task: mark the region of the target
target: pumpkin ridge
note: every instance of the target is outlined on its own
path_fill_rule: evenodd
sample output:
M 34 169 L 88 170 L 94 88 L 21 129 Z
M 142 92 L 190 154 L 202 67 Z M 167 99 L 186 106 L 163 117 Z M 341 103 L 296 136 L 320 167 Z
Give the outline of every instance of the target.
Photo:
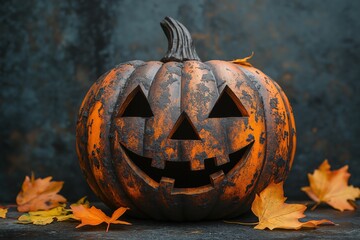
M 119 76 L 117 74 L 119 70 L 118 68 L 113 68 L 115 69 L 110 70 L 106 76 L 96 83 L 98 86 L 97 91 L 93 95 L 89 96 L 89 112 L 97 104 L 104 102 L 103 95 L 104 91 L 104 87 L 109 83 L 106 82 L 113 81 L 118 81 Z M 89 184 L 93 187 L 98 187 L 102 190 L 97 193 L 101 199 L 108 203 L 111 203 L 110 206 L 114 206 L 113 202 L 109 199 L 108 194 L 105 194 L 101 185 L 102 181 L 94 172 L 95 168 L 91 165 L 92 160 L 88 157 L 87 157 L 87 161 L 83 162 L 84 163 L 80 165 L 84 168 L 89 167 L 88 174 L 96 180 L 91 185 L 90 181 Z M 99 154 L 104 153 L 104 149 L 109 145 L 105 142 L 103 148 L 99 148 Z M 87 153 L 83 155 L 89 156 L 88 148 L 85 146 L 80 150 Z M 88 129 L 86 129 L 85 133 L 86 141 L 85 145 L 88 145 Z M 99 158 L 97 164 L 103 164 Z M 88 116 L 86 120 L 87 123 L 90 116 Z M 107 169 L 107 171 L 112 171 L 112 169 Z M 88 128 L 85 122 L 85 127 Z M 110 76 L 111 71 L 113 75 Z
M 159 70 L 163 67 L 164 63 L 157 61 L 148 61 L 138 66 L 131 75 L 126 80 L 126 84 L 123 89 L 123 91 L 118 95 L 123 97 L 118 97 L 116 105 L 117 106 L 116 113 L 115 110 L 113 114 L 112 129 L 112 133 L 118 131 L 114 120 L 117 118 L 118 114 L 117 112 L 125 101 L 127 95 L 140 85 L 145 96 L 148 99 L 149 92 L 153 81 Z M 150 208 L 144 208 L 140 203 L 133 199 L 126 182 L 123 176 L 119 175 L 118 170 L 115 170 L 116 175 L 119 183 L 122 187 L 124 193 L 128 200 L 138 209 L 142 209 L 140 212 L 148 218 L 150 218 L 154 214 Z M 115 138 L 111 143 L 112 153 L 112 159 L 116 158 L 114 154 L 114 142 Z M 138 137 L 143 140 L 145 132 L 143 131 L 139 131 L 140 136 Z M 135 151 L 138 153 L 143 154 L 143 141 L 142 143 L 141 150 Z M 146 119 L 141 124 L 143 130 L 145 130 Z M 136 121 L 140 119 L 137 118 L 133 118 L 132 121 Z M 122 119 L 121 117 L 118 119 Z M 146 209 L 146 211 L 143 210 Z
M 163 63 L 160 68 L 159 67 L 157 71 L 154 75 L 151 80 L 150 86 L 148 91 L 146 97 L 148 100 L 149 103 L 149 100 L 151 89 L 154 85 L 153 84 L 156 78 L 159 77 L 160 71 L 161 73 L 162 68 L 166 68 L 166 63 Z M 143 142 L 143 147 L 142 156 L 144 156 L 144 152 L 145 152 L 144 148 L 146 139 L 145 140 L 146 131 L 145 133 L 148 122 L 148 119 L 146 119 L 144 123 L 144 135 L 142 138 Z M 160 217 L 162 218 L 166 218 L 166 213 L 165 215 L 162 209 L 158 209 L 157 213 L 162 216 Z M 149 216 L 151 217 L 150 214 Z
M 284 124 L 287 125 L 288 134 L 288 142 L 292 143 L 293 147 L 290 146 L 288 147 L 287 151 L 295 151 L 294 147 L 296 146 L 294 139 L 290 139 L 290 125 L 296 125 L 289 117 L 290 112 L 286 112 L 289 110 L 286 106 L 286 102 L 289 103 L 288 100 L 283 98 L 281 94 L 282 89 L 280 87 L 274 80 L 267 76 L 259 70 L 253 67 L 243 66 L 238 66 L 250 79 L 256 81 L 257 84 L 259 84 L 267 96 L 267 98 L 262 100 L 264 103 L 265 110 L 267 108 L 266 112 L 272 113 L 271 99 L 277 98 L 279 102 L 277 104 L 281 107 L 283 107 L 282 113 L 285 114 Z M 256 187 L 258 192 L 265 188 L 269 182 L 273 181 L 277 182 L 285 180 L 286 175 L 290 169 L 291 165 L 287 162 L 292 162 L 294 158 L 284 158 L 278 156 L 276 150 L 281 146 L 276 147 L 266 146 L 266 157 L 264 163 L 264 167 L 261 172 L 260 175 L 262 186 L 257 185 Z M 266 122 L 266 130 L 271 124 L 277 126 L 282 123 L 275 121 L 277 121 L 276 117 L 273 116 L 265 118 Z M 279 134 L 275 132 L 275 128 L 273 134 L 276 139 L 272 141 L 282 143 L 284 139 L 278 140 Z M 269 135 L 266 140 L 271 142 Z M 264 100 L 269 101 L 270 104 L 266 104 Z M 279 116 L 279 111 L 277 110 L 273 112 L 276 112 Z M 278 93 L 281 97 L 275 97 Z M 262 173 L 264 172 L 268 173 L 268 176 Z M 270 179 L 265 179 L 266 176 Z M 271 148 L 272 152 L 268 149 Z M 261 92 L 260 88 L 258 92 Z M 286 163 L 285 159 L 287 159 Z
M 105 189 L 103 186 L 103 194 L 107 196 L 112 196 L 113 192 L 117 193 L 117 197 L 120 198 L 120 202 L 125 202 L 123 205 L 130 207 L 133 211 L 139 213 L 141 217 L 146 216 L 141 210 L 141 208 L 137 208 L 137 206 L 133 204 L 131 200 L 122 187 L 118 180 L 118 176 L 114 165 L 113 158 L 113 154 L 111 140 L 110 135 L 106 140 L 106 144 L 109 151 L 109 156 L 101 160 L 103 163 L 105 159 L 109 159 L 105 166 L 106 172 L 103 171 L 103 175 L 105 175 L 107 183 L 112 183 L 113 187 L 118 190 L 109 192 L 108 185 Z M 107 107 L 110 109 L 114 109 L 114 106 L 117 106 L 119 96 L 125 88 L 127 84 L 123 84 L 121 88 L 121 82 L 128 79 L 135 73 L 137 69 L 146 63 L 142 61 L 130 61 L 120 66 L 129 65 L 133 68 L 126 76 L 123 71 L 115 77 L 116 84 L 113 82 L 108 85 L 113 96 L 114 101 L 112 105 Z M 104 111 L 104 114 L 107 114 L 113 123 L 113 118 L 115 111 L 107 112 L 109 111 Z M 109 102 L 109 95 L 103 96 L 98 100 L 104 103 L 105 97 Z M 112 130 L 112 125 L 106 127 L 108 132 L 111 134 Z M 110 85 L 117 85 L 113 89 Z M 107 84 L 103 80 L 102 85 Z M 115 69 L 119 70 L 117 66 Z M 108 151 L 103 149 L 102 151 Z M 124 196 L 128 196 L 125 199 Z
M 212 60 L 207 62 L 208 66 L 209 64 L 213 70 L 213 73 L 218 80 L 222 79 L 225 82 L 218 84 L 218 88 L 224 90 L 226 86 L 230 88 L 241 101 L 243 103 L 246 110 L 250 115 L 250 116 L 255 114 L 249 112 L 251 109 L 255 109 L 257 105 L 250 105 L 249 100 L 244 99 L 244 90 L 249 91 L 249 94 L 257 96 L 250 101 L 257 103 L 261 101 L 261 96 L 254 87 L 252 83 L 242 71 L 235 65 L 226 61 L 216 60 Z M 236 210 L 230 208 L 224 209 L 220 213 L 217 208 L 211 214 L 210 218 L 215 218 L 221 216 L 231 216 L 236 217 L 232 212 L 236 212 L 244 211 L 240 209 L 242 204 L 240 202 Z M 256 182 L 259 181 L 258 174 L 254 173 L 254 174 L 249 175 L 249 179 L 253 179 L 249 185 L 253 190 Z M 246 202 L 251 196 L 247 192 L 244 192 L 245 196 L 241 198 L 241 202 Z M 265 128 L 265 123 L 260 123 L 254 122 L 255 125 L 262 126 Z M 258 168 L 259 169 L 263 167 L 263 161 L 259 160 L 261 164 Z M 259 116 L 259 120 L 264 119 L 265 122 L 263 114 Z M 259 148 L 263 148 L 263 146 L 260 147 L 258 139 L 256 144 Z M 261 111 L 262 103 L 258 105 Z M 227 132 L 234 130 L 227 129 Z M 261 158 L 264 159 L 264 153 Z M 240 84 L 238 87 L 238 82 Z M 258 135 L 257 139 L 260 137 Z
M 263 171 L 265 170 L 266 161 L 268 154 L 268 144 L 266 140 L 264 143 L 265 153 L 263 157 L 262 164 L 261 168 L 260 168 L 259 172 L 255 173 L 260 176 L 261 176 Z M 256 88 L 256 86 L 252 80 L 248 75 L 246 71 L 242 66 L 243 65 L 236 65 L 237 67 L 244 75 L 249 84 Z M 254 193 L 248 198 L 250 199 L 254 198 L 257 193 L 258 185 L 260 182 L 260 177 L 258 177 L 256 182 L 254 184 L 253 189 L 255 189 Z M 266 116 L 264 116 L 264 129 L 266 133 L 268 130 L 268 120 Z M 259 95 L 260 100 L 265 110 L 265 104 L 264 100 L 262 96 L 259 92 L 259 89 L 257 92 Z M 259 81 L 256 82 L 259 84 L 260 84 Z M 264 110 L 264 115 L 266 114 Z M 250 67 L 253 68 L 255 67 Z M 261 83 L 261 85 L 263 87 L 262 85 Z
M 89 159 L 88 155 L 87 150 L 85 150 L 86 154 L 81 154 L 81 151 L 87 148 L 86 145 L 87 145 L 88 133 L 86 124 L 88 116 L 90 110 L 93 106 L 96 101 L 96 97 L 103 81 L 109 74 L 109 73 L 115 69 L 111 69 L 105 73 L 100 76 L 98 80 L 94 83 L 84 98 L 79 114 L 77 128 L 77 138 L 76 136 L 77 153 L 79 157 L 80 162 L 80 166 L 83 172 L 86 173 L 86 180 L 90 186 L 97 196 L 105 202 L 112 206 L 113 205 L 103 192 L 99 184 L 98 183 L 90 165 Z M 79 134 L 79 127 L 83 128 L 84 133 L 81 141 Z M 85 144 L 81 148 L 80 144 Z M 80 124 L 83 120 L 84 124 Z
M 289 161 L 285 162 L 287 163 L 287 171 L 290 171 L 294 159 L 296 148 L 296 129 L 294 117 L 292 108 L 291 107 L 290 103 L 287 97 L 277 82 L 273 81 L 274 84 L 281 96 L 285 106 L 288 119 L 289 123 L 289 130 L 288 132 L 289 136 L 289 147 L 290 151 L 288 153 L 288 157 Z M 291 141 L 290 139 L 291 137 L 292 139 Z
M 180 112 L 180 100 L 176 106 L 171 100 L 181 99 L 180 95 L 181 93 L 181 77 L 184 64 L 180 62 L 165 62 L 155 76 L 148 93 L 148 100 L 150 104 L 152 104 L 154 115 L 153 122 L 147 121 L 144 130 L 157 128 L 161 127 L 161 131 L 160 135 L 166 135 L 163 129 L 167 129 L 171 130 L 171 126 L 158 126 L 160 119 L 167 118 L 168 120 L 174 118 L 174 122 L 176 121 L 176 117 L 171 115 L 167 116 L 163 111 L 170 111 L 170 114 L 176 110 L 171 110 L 168 108 L 178 107 Z M 156 167 L 160 168 L 165 167 L 165 161 L 162 163 L 156 163 L 159 158 L 163 158 L 161 143 L 164 139 L 155 139 L 155 133 L 149 134 L 144 131 L 143 146 L 150 145 L 157 150 L 153 152 L 152 160 Z M 163 199 L 159 201 L 165 202 L 163 208 L 158 208 L 158 212 L 162 219 L 169 219 L 175 215 L 174 219 L 184 219 L 182 205 L 182 203 L 178 205 L 177 209 L 173 208 L 171 210 L 171 200 L 165 200 L 167 196 L 162 196 Z M 167 145 L 174 151 L 178 151 L 177 155 L 173 157 L 176 159 L 181 156 L 179 142 L 174 142 L 173 145 Z M 161 180 L 160 178 L 158 193 L 165 191 L 160 185 Z M 145 152 L 149 150 L 144 149 L 143 156 L 147 156 L 150 154 Z M 168 92 L 170 96 L 168 96 L 163 94 Z M 169 92 L 174 92 L 174 96 L 169 93 Z M 156 198 L 160 198 L 160 196 L 156 196 Z
M 110 152 L 110 159 L 111 159 L 110 163 L 112 167 L 113 171 L 114 178 L 118 180 L 119 178 L 114 164 L 113 157 L 114 156 L 112 140 L 112 135 L 115 123 L 114 119 L 115 119 L 118 113 L 119 108 L 118 107 L 119 97 L 127 86 L 126 81 L 125 84 L 119 90 L 116 97 L 113 97 L 117 99 L 116 100 L 114 104 L 115 107 L 110 116 L 111 121 L 111 125 L 109 127 L 109 133 L 110 133 L 108 141 Z M 149 216 L 133 203 L 132 198 L 128 195 L 126 191 L 122 190 L 121 183 L 120 181 L 113 181 L 113 183 L 117 185 L 118 192 L 120 192 L 127 198 L 122 198 L 121 201 L 125 201 L 128 202 L 127 207 L 130 207 L 133 212 L 141 214 L 140 215 L 136 214 L 140 217 L 144 217 L 144 215 L 147 219 Z M 118 84 L 122 81 L 130 79 L 132 75 L 136 72 L 136 69 L 140 67 L 145 65 L 145 62 L 137 60 L 133 61 L 130 61 L 120 65 L 125 65 L 127 64 L 132 66 L 133 68 L 132 72 L 126 77 L 122 76 Z M 102 194 L 106 195 L 103 191 Z
M 209 64 L 209 62 L 204 62 L 204 63 L 208 68 L 209 66 L 209 72 L 214 80 L 215 80 L 216 88 L 217 92 L 217 96 L 219 97 L 221 93 L 219 87 L 219 81 L 217 77 L 213 74 L 214 69 L 213 65 Z M 213 212 L 214 212 L 216 208 L 219 203 L 220 199 L 219 193 L 217 194 L 216 195 L 216 199 L 214 203 L 212 205 L 208 210 L 208 212 L 206 216 L 206 218 L 212 218 Z M 227 138 L 228 136 L 228 128 L 225 128 L 225 134 Z M 228 148 L 227 151 L 228 152 L 229 152 Z

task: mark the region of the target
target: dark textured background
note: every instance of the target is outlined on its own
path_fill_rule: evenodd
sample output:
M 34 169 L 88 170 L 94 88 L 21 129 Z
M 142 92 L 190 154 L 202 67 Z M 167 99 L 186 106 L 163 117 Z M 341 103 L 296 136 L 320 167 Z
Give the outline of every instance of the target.
M 34 171 L 38 177 L 53 176 L 57 180 L 64 180 L 65 184 L 62 193 L 72 201 L 90 192 L 80 171 L 75 151 L 75 126 L 77 112 L 82 99 L 92 83 L 103 73 L 119 63 L 134 59 L 158 60 L 166 53 L 167 42 L 158 23 L 167 15 L 176 18 L 189 28 L 193 36 L 198 53 L 202 60 L 219 59 L 228 60 L 249 55 L 254 50 L 255 55 L 251 62 L 273 78 L 283 87 L 293 106 L 297 126 L 298 144 L 294 165 L 286 184 L 286 194 L 292 199 L 307 198 L 300 190 L 301 186 L 307 185 L 307 173 L 313 171 L 326 157 L 335 168 L 349 164 L 352 175 L 350 183 L 360 186 L 360 140 L 360 96 L 360 1 L 347 0 L 329 1 L 302 0 L 296 1 L 281 0 L 275 1 L 154 1 L 92 1 L 2 1 L 0 7 L 0 113 L 0 202 L 5 201 L 13 202 L 25 175 Z

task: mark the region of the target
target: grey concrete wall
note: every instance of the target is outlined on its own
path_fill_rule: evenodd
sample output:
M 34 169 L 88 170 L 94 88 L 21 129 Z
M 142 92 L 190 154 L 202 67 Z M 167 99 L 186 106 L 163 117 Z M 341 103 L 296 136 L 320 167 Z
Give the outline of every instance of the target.
M 360 186 L 360 143 L 359 139 L 360 133 L 360 66 L 360 1 L 346 0 L 328 1 L 302 0 L 290 1 L 286 0 L 216 1 L 170 1 L 165 0 L 137 1 L 126 0 L 120 1 L 54 1 L 10 1 L 2 0 L 0 7 L 0 128 L 0 200 L 13 202 L 25 175 L 33 171 L 40 177 L 51 175 L 57 180 L 66 181 L 62 193 L 72 201 L 90 192 L 79 169 L 75 149 L 75 131 L 76 115 L 82 99 L 93 82 L 103 73 L 119 63 L 134 59 L 159 60 L 166 51 L 167 42 L 158 23 L 168 14 L 184 23 L 192 33 L 199 56 L 204 60 L 217 59 L 228 60 L 247 56 L 254 50 L 255 55 L 251 62 L 278 82 L 287 94 L 293 106 L 297 125 L 298 147 L 293 168 L 286 184 L 286 194 L 293 199 L 307 198 L 300 190 L 301 186 L 307 185 L 307 173 L 313 171 L 326 157 L 335 168 L 349 163 L 352 174 L 351 183 Z

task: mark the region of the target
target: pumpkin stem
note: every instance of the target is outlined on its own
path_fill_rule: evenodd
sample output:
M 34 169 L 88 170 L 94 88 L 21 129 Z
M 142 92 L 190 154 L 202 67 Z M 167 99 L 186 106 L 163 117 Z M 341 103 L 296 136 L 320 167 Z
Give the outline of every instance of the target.
M 160 24 L 168 40 L 168 50 L 165 56 L 161 60 L 162 62 L 177 61 L 181 62 L 189 60 L 194 60 L 201 61 L 197 54 L 194 46 L 192 40 L 190 33 L 184 25 L 170 17 L 165 17 L 163 21 Z

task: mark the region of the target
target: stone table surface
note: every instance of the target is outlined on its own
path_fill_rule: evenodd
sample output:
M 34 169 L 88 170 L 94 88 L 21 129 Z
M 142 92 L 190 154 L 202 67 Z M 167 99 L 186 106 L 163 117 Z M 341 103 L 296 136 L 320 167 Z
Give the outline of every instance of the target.
M 164 222 L 126 218 L 121 218 L 131 222 L 132 226 L 118 225 L 111 225 L 109 232 L 105 232 L 106 228 L 105 223 L 98 226 L 87 226 L 76 229 L 78 222 L 74 221 L 64 222 L 58 222 L 44 226 L 38 226 L 29 224 L 25 225 L 15 223 L 19 213 L 13 208 L 9 211 L 7 219 L 0 219 L 0 239 L 27 239 L 25 240 L 37 239 L 142 239 L 219 239 L 223 240 L 228 239 L 360 239 L 360 215 L 359 210 L 340 212 L 329 207 L 325 206 L 320 206 L 314 211 L 306 210 L 306 216 L 303 220 L 326 218 L 338 224 L 334 226 L 321 226 L 316 229 L 308 229 L 295 231 L 291 230 L 267 230 L 263 231 L 253 229 L 253 226 L 245 226 L 226 223 L 222 221 L 209 221 L 178 223 L 174 222 Z M 249 214 L 238 218 L 235 220 L 247 222 L 253 222 L 257 219 L 252 215 Z M 96 205 L 108 213 L 108 209 L 101 203 Z

